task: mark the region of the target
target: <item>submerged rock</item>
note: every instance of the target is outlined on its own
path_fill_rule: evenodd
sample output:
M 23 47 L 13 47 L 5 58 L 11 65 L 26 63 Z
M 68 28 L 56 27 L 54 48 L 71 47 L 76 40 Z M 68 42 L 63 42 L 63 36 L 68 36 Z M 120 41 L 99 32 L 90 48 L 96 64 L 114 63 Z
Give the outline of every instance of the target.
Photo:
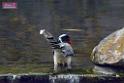
M 124 28 L 121 29 L 111 34 L 105 38 L 94 48 L 92 53 L 91 56 L 92 61 L 96 64 L 101 65 L 105 65 L 114 66 L 115 68 L 119 67 L 123 67 L 124 69 Z

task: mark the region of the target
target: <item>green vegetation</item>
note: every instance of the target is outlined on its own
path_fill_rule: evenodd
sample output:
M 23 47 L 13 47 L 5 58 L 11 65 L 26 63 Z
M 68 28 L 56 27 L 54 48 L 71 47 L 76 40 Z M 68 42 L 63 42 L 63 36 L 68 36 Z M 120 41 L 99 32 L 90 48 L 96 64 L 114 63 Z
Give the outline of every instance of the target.
M 0 66 L 0 74 L 6 74 L 11 73 L 15 74 L 24 73 L 48 73 L 49 74 L 54 73 L 53 70 L 53 69 L 51 66 L 50 68 L 48 64 L 47 66 L 42 64 L 43 65 L 30 64 L 26 64 L 24 65 L 19 65 L 5 66 Z M 86 69 L 78 68 L 74 68 L 76 69 L 72 69 L 71 71 L 64 70 L 56 73 L 57 74 L 70 74 L 68 73 L 73 74 L 93 74 L 93 72 L 91 68 Z
M 5 66 L 0 66 L 0 74 L 6 74 L 11 73 L 15 74 L 22 73 L 47 73 L 51 72 L 52 68 L 45 67 L 44 65 L 28 64 L 24 64 L 26 65 L 19 65 Z
M 84 69 L 80 68 L 76 68 L 74 69 L 73 69 L 69 71 L 66 70 L 62 71 L 61 71 L 55 74 L 94 74 L 94 73 L 91 68 Z

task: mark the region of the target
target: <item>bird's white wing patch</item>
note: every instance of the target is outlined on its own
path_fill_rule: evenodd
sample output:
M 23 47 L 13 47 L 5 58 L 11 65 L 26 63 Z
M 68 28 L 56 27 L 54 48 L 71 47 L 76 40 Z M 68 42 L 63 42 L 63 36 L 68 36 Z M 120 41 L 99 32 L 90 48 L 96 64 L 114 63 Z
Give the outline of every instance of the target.
M 45 29 L 41 29 L 43 30 L 40 30 L 40 34 L 43 34 L 45 31 Z

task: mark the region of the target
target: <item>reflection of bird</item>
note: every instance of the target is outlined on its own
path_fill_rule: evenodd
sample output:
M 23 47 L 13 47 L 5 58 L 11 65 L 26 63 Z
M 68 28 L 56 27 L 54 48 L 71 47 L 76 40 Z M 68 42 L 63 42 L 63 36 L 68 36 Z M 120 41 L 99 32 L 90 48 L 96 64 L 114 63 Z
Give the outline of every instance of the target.
M 54 65 L 54 70 L 57 71 L 58 71 L 58 66 L 60 66 L 60 68 L 65 67 L 67 64 L 67 69 L 71 69 L 71 59 L 74 54 L 73 50 L 71 46 L 71 43 L 70 38 L 67 34 L 63 34 L 58 37 L 58 39 L 55 39 L 52 34 L 47 31 L 43 29 L 44 30 L 40 30 L 40 34 L 44 35 L 44 36 L 48 42 L 49 42 L 53 49 L 53 53 Z

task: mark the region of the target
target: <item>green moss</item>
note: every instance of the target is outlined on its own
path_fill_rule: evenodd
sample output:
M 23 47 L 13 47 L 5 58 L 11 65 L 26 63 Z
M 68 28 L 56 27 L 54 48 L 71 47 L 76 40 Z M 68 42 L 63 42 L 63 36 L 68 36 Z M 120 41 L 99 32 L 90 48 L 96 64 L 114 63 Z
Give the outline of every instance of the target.
M 25 64 L 27 65 L 21 65 L 7 66 L 0 66 L 0 74 L 15 73 L 13 74 L 24 73 L 41 73 L 39 72 L 45 73 L 49 73 L 51 69 L 51 68 L 46 67 L 43 65 L 29 64 Z
M 31 64 L 24 64 L 26 65 L 21 65 L 7 66 L 0 66 L 0 74 L 6 74 L 11 73 L 15 74 L 24 73 L 54 73 L 53 70 L 54 69 L 48 66 L 43 65 Z M 57 74 L 93 74 L 93 72 L 91 68 L 86 69 L 78 68 L 74 68 L 76 69 L 72 69 L 71 71 L 64 70 L 56 73 Z
M 124 72 L 117 72 L 117 75 L 121 76 L 119 77 L 124 77 Z

